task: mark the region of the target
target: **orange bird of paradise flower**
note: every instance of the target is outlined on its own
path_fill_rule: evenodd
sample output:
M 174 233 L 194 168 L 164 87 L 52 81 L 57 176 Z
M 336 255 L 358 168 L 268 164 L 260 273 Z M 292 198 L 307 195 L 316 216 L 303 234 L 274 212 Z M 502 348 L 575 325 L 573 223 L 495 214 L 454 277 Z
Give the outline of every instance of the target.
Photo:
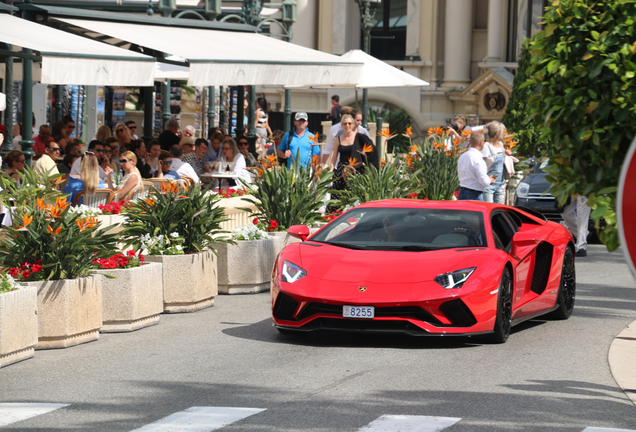
M 472 131 L 470 130 L 464 129 L 461 134 L 464 137 L 469 137 L 472 133 Z
M 410 125 L 408 128 L 407 126 L 405 133 L 401 135 L 408 137 L 409 138 L 413 137 L 412 136 L 412 128 Z
M 348 164 L 353 167 L 355 167 L 361 163 L 354 158 L 350 157 L 348 160 Z
M 266 160 L 269 164 L 274 165 L 277 163 L 277 157 L 273 154 L 266 157 Z
M 33 216 L 29 216 L 28 214 L 23 215 L 22 226 L 20 229 L 26 229 L 26 227 L 30 225 L 33 219 Z
M 94 227 L 97 223 L 97 219 L 94 217 L 86 217 L 88 218 L 81 219 L 77 218 L 76 223 L 81 232 L 82 231 Z
M 41 209 L 46 209 L 47 207 L 45 206 L 43 198 L 36 198 L 36 203 L 38 208 Z
M 143 201 L 150 206 L 154 206 L 155 202 L 155 200 L 150 198 L 146 199 Z
M 411 145 L 410 150 L 411 153 L 416 153 L 417 151 L 417 146 L 415 145 Z
M 54 230 L 49 224 L 47 227 L 48 232 L 51 234 L 60 234 L 62 230 L 62 227 L 58 227 L 58 228 Z
M 389 128 L 384 128 L 380 131 L 378 131 L 377 135 L 379 136 L 386 137 L 387 141 L 396 136 L 397 134 L 395 133 L 391 134 Z
M 319 143 L 319 133 L 317 132 L 312 135 L 309 136 L 310 141 L 312 141 L 314 143 Z
M 364 153 L 369 153 L 373 152 L 374 148 L 373 146 L 368 144 L 364 144 L 363 149 L 362 149 Z

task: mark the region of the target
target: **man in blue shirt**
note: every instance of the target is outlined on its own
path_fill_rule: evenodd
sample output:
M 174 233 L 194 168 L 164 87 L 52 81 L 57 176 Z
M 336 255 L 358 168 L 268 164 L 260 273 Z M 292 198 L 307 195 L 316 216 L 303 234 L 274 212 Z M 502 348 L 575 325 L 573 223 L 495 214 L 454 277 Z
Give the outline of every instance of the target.
M 299 151 L 300 153 L 300 165 L 306 167 L 312 162 L 312 156 L 316 155 L 320 155 L 320 147 L 316 145 L 312 146 L 311 134 L 307 129 L 307 124 L 308 117 L 306 113 L 302 112 L 298 112 L 295 116 L 294 125 L 294 135 L 291 138 L 289 132 L 284 135 L 277 150 L 278 157 L 287 158 L 287 169 L 291 167 Z

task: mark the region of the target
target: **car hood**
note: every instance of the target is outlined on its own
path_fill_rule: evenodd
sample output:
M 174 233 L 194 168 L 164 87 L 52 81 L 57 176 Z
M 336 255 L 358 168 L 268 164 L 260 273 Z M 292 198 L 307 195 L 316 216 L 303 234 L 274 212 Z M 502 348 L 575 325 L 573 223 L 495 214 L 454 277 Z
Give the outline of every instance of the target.
M 540 194 L 544 193 L 548 196 L 550 196 L 549 189 L 552 185 L 551 183 L 546 180 L 546 172 L 541 172 L 530 175 L 522 181 L 530 185 L 529 193 L 535 193 Z
M 441 250 L 412 252 L 408 251 L 388 251 L 354 250 L 335 246 L 325 245 L 318 247 L 303 245 L 298 245 L 300 250 L 301 263 L 296 263 L 305 269 L 309 277 L 325 281 L 362 283 L 367 282 L 378 284 L 404 284 L 431 281 L 437 276 L 444 273 L 469 267 L 468 263 L 475 261 L 470 258 L 477 254 L 485 255 L 489 249 L 445 249 Z

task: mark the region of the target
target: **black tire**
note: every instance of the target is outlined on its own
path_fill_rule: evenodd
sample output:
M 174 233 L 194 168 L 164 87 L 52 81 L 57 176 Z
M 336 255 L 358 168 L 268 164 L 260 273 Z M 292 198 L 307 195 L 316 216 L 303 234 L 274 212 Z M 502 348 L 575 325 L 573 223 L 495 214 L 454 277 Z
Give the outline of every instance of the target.
M 497 344 L 505 343 L 509 336 L 511 330 L 512 302 L 512 281 L 510 271 L 507 266 L 505 267 L 501 278 L 497 302 L 497 315 L 494 327 L 494 332 L 486 337 L 486 341 L 490 343 Z
M 566 320 L 571 316 L 574 306 L 576 290 L 576 279 L 574 253 L 568 245 L 564 254 L 559 291 L 557 295 L 556 304 L 558 308 L 552 312 L 546 315 L 546 318 L 556 320 Z

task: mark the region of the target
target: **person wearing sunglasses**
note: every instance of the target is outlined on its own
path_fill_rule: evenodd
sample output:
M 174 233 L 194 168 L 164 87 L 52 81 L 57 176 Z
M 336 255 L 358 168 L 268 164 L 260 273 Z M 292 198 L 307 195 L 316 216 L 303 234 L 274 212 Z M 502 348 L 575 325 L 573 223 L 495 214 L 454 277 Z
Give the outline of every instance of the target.
M 4 172 L 4 174 L 9 176 L 15 180 L 19 186 L 20 182 L 20 178 L 19 173 L 23 173 L 26 165 L 25 155 L 20 150 L 13 150 L 8 153 L 4 158 L 7 168 Z
M 137 126 L 135 122 L 135 121 L 130 120 L 125 123 L 125 124 L 129 131 L 132 138 L 138 140 L 139 138 L 137 134 L 136 135 Z
M 283 137 L 277 151 L 277 155 L 282 158 L 286 158 L 287 168 L 291 168 L 297 156 L 300 156 L 300 166 L 308 167 L 311 162 L 314 155 L 320 157 L 321 151 L 319 146 L 313 144 L 311 138 L 312 134 L 307 130 L 308 120 L 308 115 L 303 112 L 298 112 L 295 116 L 294 127 L 291 131 L 287 132 Z
M 95 140 L 93 140 L 89 143 L 87 151 L 91 151 L 95 156 L 98 160 L 98 165 L 104 158 L 104 146 L 102 142 Z M 82 156 L 75 161 L 71 169 L 70 175 L 80 175 L 80 177 L 82 173 L 81 168 L 81 163 L 84 156 Z M 99 175 L 100 179 L 104 179 L 107 175 L 112 173 L 112 171 L 109 167 L 107 168 L 103 168 L 99 165 Z
M 117 138 L 121 150 L 126 149 L 130 150 L 129 146 L 133 139 L 127 126 L 123 122 L 117 123 L 114 129 L 115 132 L 113 137 Z
M 64 155 L 66 146 L 72 142 L 81 143 L 81 140 L 78 138 L 72 138 L 71 136 L 75 131 L 76 126 L 74 120 L 70 116 L 66 116 L 63 120 L 64 126 L 61 131 L 61 138 L 58 142 L 60 149 L 60 155 Z
M 119 201 L 126 197 L 131 190 L 140 184 L 143 190 L 142 176 L 137 168 L 137 155 L 131 151 L 126 151 L 121 154 L 119 160 L 122 170 L 125 174 L 124 176 L 117 186 L 118 191 L 115 199 Z
M 194 152 L 195 145 L 195 141 L 193 138 L 189 137 L 182 137 L 178 145 L 182 148 L 184 156 L 185 155 Z M 173 146 L 171 148 L 175 146 L 173 144 Z
M 100 169 L 99 160 L 97 154 L 92 151 L 87 150 L 81 159 L 81 174 L 74 174 L 69 176 L 62 192 L 69 195 L 66 200 L 69 204 L 73 205 L 76 195 L 83 190 L 87 194 L 93 194 L 98 188 L 102 189 L 106 188 L 113 189 L 113 185 L 109 175 L 106 178 L 106 184 L 100 177 Z M 78 205 L 83 204 L 83 198 L 80 198 Z
M 249 152 L 249 141 L 244 135 L 238 138 L 237 146 L 240 152 L 244 157 L 246 162 L 246 167 L 256 167 L 258 164 L 258 162 L 254 155 Z
M 59 145 L 55 142 L 47 142 L 45 148 L 45 152 L 33 165 L 33 171 L 38 175 L 42 175 L 48 173 L 48 175 L 54 175 L 59 174 L 57 167 L 57 161 L 61 154 L 61 149 Z
M 223 153 L 219 160 L 219 169 L 224 172 L 233 172 L 239 177 L 250 183 L 252 182 L 252 178 L 249 172 L 247 171 L 245 157 L 240 152 L 234 139 L 226 137 L 222 144 L 221 149 Z M 226 187 L 225 183 L 229 186 L 235 186 L 239 185 L 239 180 L 223 179 L 219 185 L 219 187 Z
M 158 159 L 160 168 L 158 173 L 157 178 L 163 178 L 173 180 L 181 180 L 181 176 L 172 168 L 173 161 L 170 152 L 161 149 Z

